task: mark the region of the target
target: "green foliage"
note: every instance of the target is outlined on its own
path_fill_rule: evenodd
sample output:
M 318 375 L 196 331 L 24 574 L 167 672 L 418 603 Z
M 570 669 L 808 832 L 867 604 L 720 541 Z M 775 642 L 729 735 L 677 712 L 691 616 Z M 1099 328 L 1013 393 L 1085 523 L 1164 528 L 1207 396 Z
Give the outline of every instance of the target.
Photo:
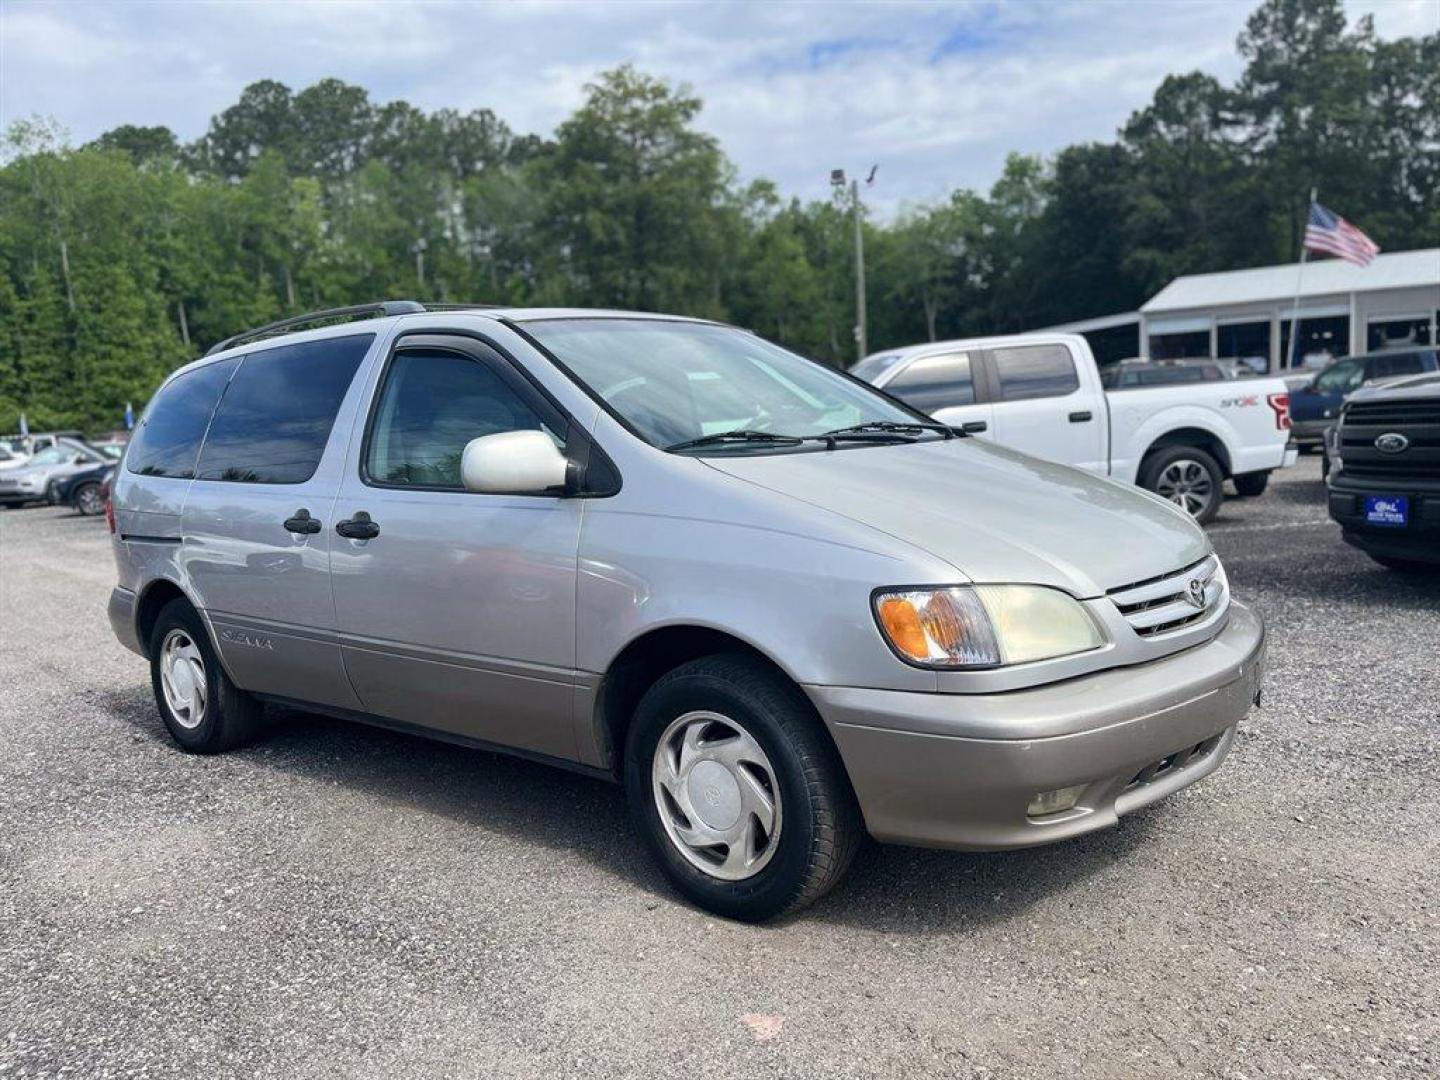
M 23 409 L 34 427 L 114 428 L 128 400 L 140 407 L 167 372 L 238 329 L 309 309 L 387 297 L 639 308 L 723 318 L 836 365 L 854 360 L 853 221 L 845 201 L 786 201 L 768 180 L 741 185 L 716 140 L 699 129 L 700 99 L 628 66 L 598 75 L 580 108 L 548 139 L 515 133 L 490 110 L 424 112 L 403 101 L 375 104 L 364 89 L 330 78 L 297 92 L 272 79 L 249 85 L 193 145 L 181 145 L 167 128 L 124 125 L 75 150 L 55 123 L 38 118 L 13 122 L 0 146 L 0 427 L 12 431 Z M 1110 143 L 1071 146 L 1049 161 L 1014 154 L 989 193 L 960 190 L 938 204 L 906 208 L 890 225 L 864 220 L 872 348 L 974 333 L 1009 331 L 1131 309 L 1176 275 L 1292 260 L 1310 187 L 1390 250 L 1432 246 L 1440 236 L 1440 35 L 1380 42 L 1367 18 L 1348 26 L 1339 0 L 1264 0 L 1236 44 L 1247 67 L 1232 87 L 1199 72 L 1169 76 Z

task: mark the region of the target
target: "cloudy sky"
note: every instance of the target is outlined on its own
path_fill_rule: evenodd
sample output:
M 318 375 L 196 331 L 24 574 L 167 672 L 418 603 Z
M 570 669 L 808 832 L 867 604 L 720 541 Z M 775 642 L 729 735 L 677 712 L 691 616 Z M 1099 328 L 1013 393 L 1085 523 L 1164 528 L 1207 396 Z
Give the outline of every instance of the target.
M 483 2 L 378 0 L 251 0 L 247 2 L 0 0 L 0 122 L 40 113 L 58 118 L 78 144 L 117 124 L 167 125 L 185 140 L 202 134 L 211 115 L 233 102 L 245 84 L 270 76 L 298 89 L 329 74 L 363 86 L 379 101 L 402 97 L 423 108 L 489 106 L 518 130 L 548 133 L 581 99 L 585 82 L 598 71 L 629 60 L 647 71 L 691 84 L 706 103 L 701 125 L 716 134 L 745 177 L 768 176 L 803 197 L 823 195 L 829 168 L 881 166 L 872 198 L 880 210 L 943 196 L 957 186 L 988 187 L 1009 150 L 1048 154 L 1074 141 L 1108 138 L 1167 73 L 1199 68 L 1229 80 L 1240 70 L 1233 43 L 1254 3 L 1249 0 L 979 0 L 963 3 L 865 3 Z M 1440 29 L 1437 0 L 1346 0 L 1351 18 L 1372 11 L 1383 37 Z

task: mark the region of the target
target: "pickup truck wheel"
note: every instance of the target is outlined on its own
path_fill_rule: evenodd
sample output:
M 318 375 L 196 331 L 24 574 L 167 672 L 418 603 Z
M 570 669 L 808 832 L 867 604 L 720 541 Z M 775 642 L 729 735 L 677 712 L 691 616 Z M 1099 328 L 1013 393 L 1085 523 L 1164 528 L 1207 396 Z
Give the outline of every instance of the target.
M 219 663 L 202 620 L 188 601 L 178 598 L 167 603 L 156 619 L 149 645 L 153 691 L 161 717 L 173 739 L 187 752 L 209 754 L 230 750 L 252 739 L 260 729 L 264 709 L 259 701 L 233 684 Z
M 1183 445 L 1163 448 L 1149 457 L 1142 470 L 1141 485 L 1181 507 L 1201 524 L 1209 523 L 1217 515 L 1223 499 L 1222 487 L 1223 473 L 1212 455 L 1196 447 Z
M 760 662 L 741 656 L 720 654 L 685 663 L 661 678 L 641 699 L 626 742 L 625 781 L 632 819 L 672 884 L 694 904 L 725 917 L 757 923 L 795 910 L 816 900 L 840 880 L 851 862 L 865 830 L 839 757 L 802 692 Z
M 1266 490 L 1270 476 L 1270 471 L 1264 471 L 1244 474 L 1233 477 L 1233 481 L 1238 495 L 1245 497 L 1258 497 Z

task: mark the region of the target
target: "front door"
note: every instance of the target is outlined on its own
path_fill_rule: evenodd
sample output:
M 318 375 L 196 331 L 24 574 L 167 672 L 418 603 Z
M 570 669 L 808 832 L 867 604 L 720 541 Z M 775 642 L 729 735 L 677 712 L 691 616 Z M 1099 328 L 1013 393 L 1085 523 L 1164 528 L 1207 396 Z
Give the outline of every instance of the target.
M 181 558 L 195 597 L 212 624 L 218 649 L 235 681 L 243 688 L 316 704 L 354 709 L 360 706 L 345 676 L 335 636 L 329 580 L 330 516 L 359 394 L 356 373 L 376 335 L 367 333 L 332 337 L 256 351 L 243 357 L 223 393 L 209 426 L 183 509 Z
M 473 337 L 430 334 L 401 337 L 384 369 L 362 437 L 353 439 L 334 515 L 353 536 L 334 535 L 331 548 L 331 577 L 340 644 L 346 671 L 366 711 L 403 722 L 572 760 L 576 752 L 571 716 L 575 677 L 575 604 L 578 541 L 584 501 L 549 495 L 500 495 L 466 492 L 460 481 L 460 459 L 466 443 L 480 436 L 520 429 L 543 430 L 564 448 L 568 421 L 506 358 Z
M 994 402 L 994 437 L 1000 444 L 1035 456 L 1102 475 L 1108 474 L 1108 422 L 1103 395 L 1085 389 L 1070 350 L 1064 344 L 1036 344 L 1005 346 L 987 351 Z

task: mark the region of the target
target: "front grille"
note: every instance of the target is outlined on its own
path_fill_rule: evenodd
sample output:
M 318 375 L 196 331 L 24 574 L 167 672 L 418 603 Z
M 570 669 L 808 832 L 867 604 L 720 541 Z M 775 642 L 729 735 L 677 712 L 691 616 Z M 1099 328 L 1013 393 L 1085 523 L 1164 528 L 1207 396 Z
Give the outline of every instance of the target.
M 1187 766 L 1200 762 L 1215 751 L 1223 737 L 1223 733 L 1211 737 L 1201 742 L 1175 752 L 1145 767 L 1131 779 L 1124 790 L 1128 791 L 1141 787 Z
M 1222 568 L 1214 554 L 1168 574 L 1150 578 L 1111 590 L 1106 593 L 1138 636 L 1149 638 L 1176 631 L 1208 619 L 1228 605 L 1228 585 Z
M 1420 398 L 1356 402 L 1346 408 L 1338 434 L 1344 473 L 1350 477 L 1404 482 L 1413 479 L 1440 477 L 1440 400 Z M 1392 433 L 1402 435 L 1408 440 L 1407 448 L 1397 453 L 1385 453 L 1376 446 L 1376 438 Z
M 1429 424 L 1440 425 L 1440 399 L 1420 399 L 1416 400 L 1389 400 L 1351 403 L 1345 413 L 1347 422 L 1368 425 L 1422 425 Z

